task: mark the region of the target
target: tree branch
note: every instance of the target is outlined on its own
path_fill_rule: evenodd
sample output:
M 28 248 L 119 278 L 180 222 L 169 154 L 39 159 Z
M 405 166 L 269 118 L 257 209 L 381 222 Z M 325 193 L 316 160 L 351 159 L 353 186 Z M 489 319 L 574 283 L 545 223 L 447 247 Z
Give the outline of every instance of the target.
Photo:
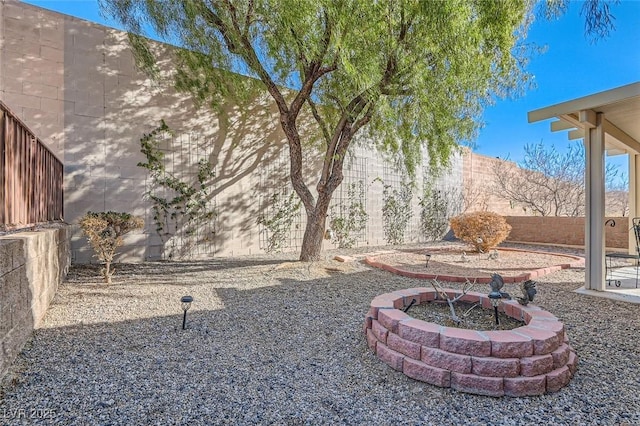
M 320 179 L 318 183 L 319 187 L 326 184 L 330 178 L 334 169 L 333 164 L 336 159 L 339 158 L 339 151 L 346 151 L 350 138 L 347 140 L 344 139 L 344 133 L 347 128 L 355 119 L 367 104 L 366 100 L 369 90 L 365 90 L 351 100 L 349 104 L 342 113 L 340 120 L 333 131 L 333 135 L 328 145 L 323 163 L 323 167 Z M 339 143 L 341 143 L 341 149 L 339 150 Z
M 243 37 L 248 38 L 249 36 L 249 27 L 250 29 L 254 8 L 254 0 L 249 0 L 247 7 L 247 12 L 245 18 L 245 23 L 244 28 Z
M 293 28 L 289 28 L 292 35 L 296 45 L 298 49 L 298 58 L 303 65 L 303 71 L 301 74 L 301 80 L 305 80 L 309 72 L 309 62 L 304 53 L 302 43 L 300 39 Z
M 374 109 L 376 104 L 374 101 L 370 101 L 368 105 L 367 110 L 363 116 L 362 118 L 361 118 L 353 124 L 352 129 L 352 133 L 355 134 L 358 130 L 364 126 L 369 123 L 373 115 Z
M 316 105 L 310 97 L 308 101 L 310 108 L 315 119 L 321 129 L 321 130 L 328 146 L 331 141 L 331 137 L 326 123 L 317 110 Z
M 325 11 L 324 16 L 325 27 L 319 54 L 310 62 L 305 67 L 305 75 L 301 76 L 304 81 L 301 88 L 292 102 L 289 109 L 294 118 L 297 117 L 304 103 L 309 99 L 315 84 L 321 77 L 337 69 L 337 63 L 335 62 L 331 65 L 323 67 L 322 64 L 328 51 L 331 40 L 332 32 L 333 27 L 330 22 L 328 16 Z M 302 50 L 302 46 L 299 42 L 298 48 L 303 58 L 304 54 Z M 296 40 L 299 38 L 293 36 Z
M 265 85 L 267 89 L 274 99 L 281 114 L 288 113 L 287 103 L 279 89 L 260 61 L 248 37 L 248 29 L 244 33 L 240 30 L 234 8 L 228 0 L 223 0 L 229 11 L 232 22 L 232 27 L 230 27 L 212 10 L 206 6 L 203 7 L 203 18 L 216 28 L 221 34 L 229 51 L 243 58 L 252 70 L 256 72 Z

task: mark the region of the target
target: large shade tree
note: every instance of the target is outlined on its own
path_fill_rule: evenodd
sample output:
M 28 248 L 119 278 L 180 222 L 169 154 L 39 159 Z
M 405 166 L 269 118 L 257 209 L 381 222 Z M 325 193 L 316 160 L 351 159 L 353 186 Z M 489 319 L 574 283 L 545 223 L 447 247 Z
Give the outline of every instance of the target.
M 460 140 L 468 140 L 473 136 L 482 108 L 495 98 L 519 89 L 527 79 L 523 69 L 525 53 L 518 44 L 526 35 L 527 19 L 532 15 L 531 2 L 524 0 L 452 0 L 444 1 L 398 0 L 391 1 L 349 0 L 100 0 L 103 10 L 123 23 L 133 35 L 144 35 L 149 29 L 163 39 L 181 46 L 175 65 L 177 88 L 190 92 L 198 101 L 218 102 L 221 96 L 247 89 L 249 84 L 228 85 L 230 70 L 253 76 L 272 97 L 279 111 L 279 120 L 289 146 L 291 182 L 305 209 L 307 221 L 300 257 L 303 261 L 319 259 L 331 196 L 343 180 L 343 161 L 358 132 L 369 137 L 379 149 L 399 155 L 411 174 L 426 149 L 432 165 L 445 164 Z M 321 141 L 322 167 L 314 188 L 306 184 L 303 150 L 318 148 L 303 137 L 312 126 Z M 134 36 L 131 43 L 149 70 L 157 60 L 144 38 Z

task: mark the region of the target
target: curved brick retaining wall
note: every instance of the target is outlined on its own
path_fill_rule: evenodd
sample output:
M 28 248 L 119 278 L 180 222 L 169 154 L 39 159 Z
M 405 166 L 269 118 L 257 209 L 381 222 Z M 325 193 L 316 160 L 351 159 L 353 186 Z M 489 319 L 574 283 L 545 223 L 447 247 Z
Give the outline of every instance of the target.
M 369 265 L 399 275 L 411 278 L 422 279 L 437 279 L 448 282 L 466 282 L 467 280 L 481 284 L 491 282 L 491 277 L 486 276 L 478 277 L 462 276 L 416 272 L 402 269 L 385 263 L 379 262 L 374 254 L 365 257 L 364 262 Z M 515 276 L 503 276 L 504 283 L 517 283 L 543 276 L 560 270 L 565 269 L 584 266 L 584 258 L 567 254 L 558 254 L 552 253 L 510 248 L 501 248 L 497 251 L 505 251 L 529 253 L 539 253 L 547 255 L 556 255 L 559 257 L 570 258 L 572 262 L 555 265 L 544 268 L 535 269 L 531 271 Z M 430 252 L 437 253 L 437 250 L 430 250 Z
M 508 331 L 479 331 L 442 326 L 416 319 L 400 310 L 416 298 L 416 304 L 439 300 L 435 290 L 426 288 L 414 288 L 380 295 L 374 298 L 365 319 L 364 329 L 369 347 L 383 361 L 391 367 L 414 379 L 442 387 L 449 387 L 462 392 L 491 396 L 532 396 L 556 391 L 568 384 L 576 370 L 577 358 L 573 349 L 569 346 L 563 323 L 553 315 L 534 305 L 523 306 L 515 301 L 503 301 L 499 309 L 510 317 L 523 321 L 527 325 Z M 485 309 L 493 309 L 490 300 L 485 294 L 469 292 L 460 300 L 472 303 L 480 302 Z M 445 290 L 451 297 L 461 293 L 457 290 Z

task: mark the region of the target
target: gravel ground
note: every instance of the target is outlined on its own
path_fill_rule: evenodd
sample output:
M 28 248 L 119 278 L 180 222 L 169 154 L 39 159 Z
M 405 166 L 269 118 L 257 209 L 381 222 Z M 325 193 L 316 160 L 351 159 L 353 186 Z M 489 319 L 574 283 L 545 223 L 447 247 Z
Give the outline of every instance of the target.
M 196 262 L 120 265 L 112 286 L 104 286 L 95 276 L 97 268 L 73 268 L 45 318 L 43 327 L 37 330 L 7 376 L 0 399 L 0 424 L 122 425 L 305 424 L 454 425 L 548 425 L 640 425 L 640 306 L 574 294 L 584 281 L 584 269 L 565 270 L 539 278 L 536 303 L 562 319 L 579 358 L 578 372 L 570 384 L 557 393 L 533 398 L 495 398 L 463 394 L 417 382 L 387 367 L 368 349 L 361 328 L 370 300 L 378 294 L 425 284 L 356 263 L 343 264 L 330 260 L 330 251 L 325 261 L 309 265 L 294 262 L 295 255 L 249 257 Z M 180 295 L 191 294 L 195 300 L 188 314 L 188 330 L 181 330 Z M 366 249 L 340 252 L 354 255 Z
M 470 253 L 467 245 L 461 244 L 448 244 L 444 247 L 430 251 L 431 255 L 427 269 L 425 269 L 425 248 L 417 251 L 401 250 L 373 257 L 377 261 L 394 266 L 403 270 L 439 275 L 453 275 L 471 277 L 489 277 L 494 273 L 498 273 L 505 277 L 517 276 L 535 269 L 564 264 L 570 264 L 577 261 L 573 257 L 546 254 L 541 252 L 531 252 L 524 255 L 520 252 L 501 250 L 490 253 Z M 497 258 L 491 258 L 495 254 Z M 548 248 L 544 251 L 548 253 Z

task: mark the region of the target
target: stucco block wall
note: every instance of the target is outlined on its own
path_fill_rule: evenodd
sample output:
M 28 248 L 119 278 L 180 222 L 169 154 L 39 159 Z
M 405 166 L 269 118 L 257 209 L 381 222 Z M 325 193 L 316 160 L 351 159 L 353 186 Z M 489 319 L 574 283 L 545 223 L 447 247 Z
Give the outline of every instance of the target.
M 0 97 L 64 162 L 65 220 L 74 225 L 71 240 L 73 262 L 92 262 L 92 252 L 75 224 L 86 211 L 123 211 L 142 216 L 146 223 L 145 229 L 129 234 L 116 261 L 138 261 L 163 258 L 174 252 L 189 258 L 251 254 L 264 252 L 264 229 L 256 223 L 272 193 L 288 187 L 288 154 L 284 135 L 279 126 L 277 109 L 268 95 L 258 96 L 251 105 L 240 106 L 229 101 L 217 112 L 195 108 L 188 96 L 173 90 L 171 75 L 172 47 L 159 44 L 155 46 L 163 55 L 160 80 L 152 81 L 137 69 L 124 32 L 11 0 L 0 2 Z M 218 213 L 215 220 L 205 226 L 203 232 L 195 237 L 179 234 L 164 242 L 156 233 L 150 204 L 144 196 L 151 184 L 146 171 L 136 165 L 145 159 L 140 152 L 140 138 L 158 125 L 161 119 L 165 120 L 176 136 L 161 146 L 167 156 L 167 168 L 193 180 L 193 165 L 201 158 L 210 160 L 215 171 L 209 203 Z M 345 182 L 362 181 L 367 188 L 366 205 L 370 216 L 366 232 L 358 241 L 359 246 L 384 244 L 381 205 L 382 184 L 373 180 L 379 177 L 388 182 L 399 182 L 403 177 L 366 143 L 354 149 L 353 160 L 346 160 Z M 297 251 L 302 240 L 305 218 L 302 210 L 291 231 L 288 250 Z M 309 147 L 305 152 L 310 160 L 304 171 L 313 190 L 320 155 Z M 448 185 L 462 185 L 461 160 L 454 159 L 453 165 L 441 180 Z M 406 241 L 419 240 L 418 189 L 413 202 L 414 217 Z M 343 196 L 336 191 L 336 200 Z
M 4 375 L 8 367 L 22 349 L 34 329 L 39 327 L 49 305 L 53 299 L 59 285 L 66 275 L 70 262 L 68 225 L 61 225 L 56 229 L 46 229 L 30 232 L 23 232 L 0 237 L 0 378 Z
M 465 150 L 462 160 L 463 177 L 465 190 L 468 194 L 472 194 L 471 198 L 473 202 L 471 208 L 467 211 L 491 211 L 504 216 L 525 216 L 528 214 L 523 208 L 495 195 L 495 185 L 494 170 L 497 166 L 501 168 L 508 167 L 518 167 L 515 163 L 498 158 L 490 157 L 471 152 L 470 150 Z
M 585 222 L 585 217 L 555 217 L 509 216 L 505 218 L 512 228 L 507 241 L 584 246 Z M 615 219 L 616 227 L 604 226 L 605 232 L 605 243 L 607 248 L 628 249 L 628 239 L 629 221 L 627 217 L 606 218 Z

